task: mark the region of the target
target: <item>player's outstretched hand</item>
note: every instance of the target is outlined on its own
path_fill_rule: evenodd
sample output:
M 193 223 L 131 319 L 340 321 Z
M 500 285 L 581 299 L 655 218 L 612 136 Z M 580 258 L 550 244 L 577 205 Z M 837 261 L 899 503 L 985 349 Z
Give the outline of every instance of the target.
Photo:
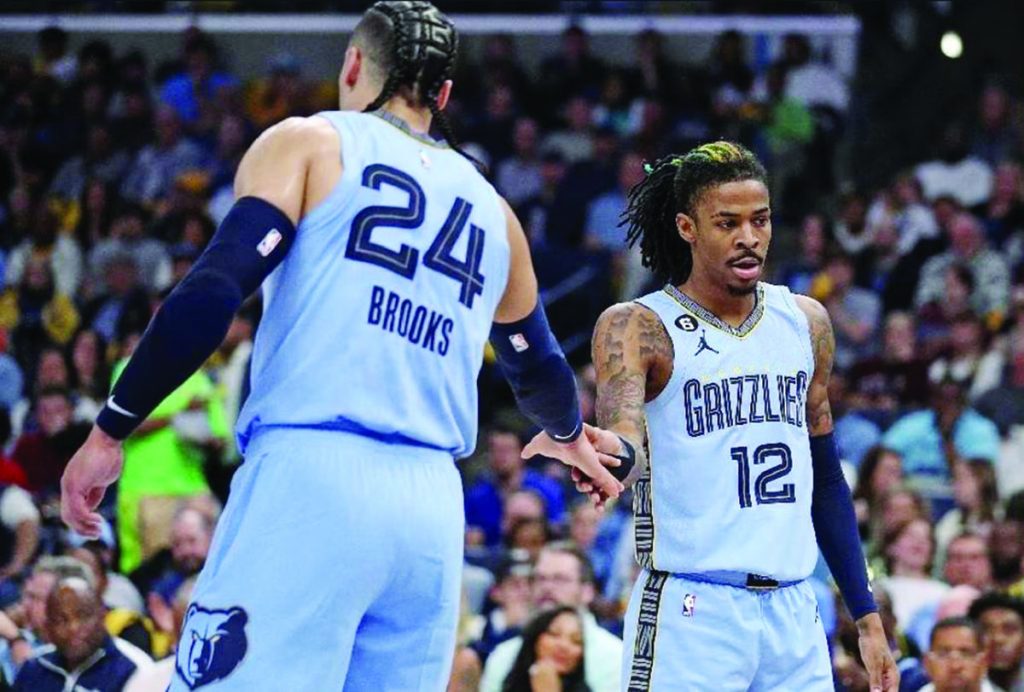
M 599 459 L 607 466 L 616 467 L 622 463 L 616 456 L 623 454 L 622 444 L 619 436 L 612 432 L 589 424 L 584 424 L 584 432 L 591 443 L 598 452 Z M 603 510 L 610 497 L 596 488 L 592 480 L 577 467 L 573 467 L 571 471 L 571 478 L 578 492 L 587 495 L 598 509 Z
M 558 442 L 542 431 L 536 435 L 522 451 L 522 458 L 529 458 L 536 455 L 540 455 L 555 459 L 578 470 L 588 477 L 595 490 L 610 498 L 618 497 L 625 487 L 608 470 L 606 466 L 618 466 L 621 462 L 608 454 L 600 453 L 595 449 L 588 434 L 582 434 L 571 443 Z
M 86 536 L 94 538 L 99 536 L 102 518 L 95 510 L 99 505 L 107 487 L 119 478 L 123 464 L 123 455 L 121 443 L 94 426 L 88 438 L 66 466 L 61 482 L 61 513 L 63 521 L 76 531 Z
M 900 674 L 893 658 L 887 638 L 877 613 L 871 613 L 857 620 L 859 635 L 858 643 L 862 659 L 867 670 L 871 692 L 897 692 L 899 687 Z

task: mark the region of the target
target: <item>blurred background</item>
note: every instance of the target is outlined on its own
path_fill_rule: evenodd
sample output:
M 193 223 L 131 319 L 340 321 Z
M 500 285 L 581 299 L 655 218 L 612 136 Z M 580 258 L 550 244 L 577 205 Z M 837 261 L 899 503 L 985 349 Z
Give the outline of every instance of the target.
M 617 226 L 627 191 L 644 177 L 643 163 L 719 137 L 740 141 L 757 153 L 770 173 L 774 230 L 769 279 L 824 302 L 838 334 L 831 396 L 837 434 L 886 626 L 910 691 L 944 672 L 923 668 L 933 622 L 946 615 L 1004 613 L 1015 625 L 1011 635 L 987 636 L 989 681 L 1004 690 L 1024 690 L 1024 581 L 1024 70 L 1024 6 L 998 2 L 676 2 L 455 0 L 439 3 L 461 31 L 461 53 L 450 110 L 458 133 L 526 227 L 552 325 L 577 372 L 586 416 L 592 421 L 594 382 L 588 347 L 595 318 L 606 306 L 658 288 Z M 164 403 L 127 443 L 124 476 L 102 505 L 110 527 L 99 542 L 68 534 L 59 520 L 59 479 L 154 311 L 196 258 L 231 205 L 233 174 L 245 149 L 262 130 L 286 117 L 336 108 L 336 79 L 349 34 L 368 1 L 287 3 L 282 0 L 91 2 L 6 1 L 0 9 L 0 603 L 0 689 L 13 682 L 22 663 L 49 645 L 64 646 L 45 598 L 56 579 L 83 569 L 95 591 L 102 629 L 157 661 L 172 652 L 193 577 L 202 564 L 238 458 L 231 429 L 247 390 L 248 362 L 261 313 L 258 297 L 247 302 L 215 357 Z M 582 663 L 590 690 L 618 690 L 618 665 L 601 645 L 619 633 L 635 571 L 629 497 L 600 514 L 576 494 L 559 464 L 518 459 L 529 429 L 489 355 L 479 379 L 482 427 L 477 455 L 463 462 L 467 524 L 463 614 L 451 690 L 501 690 L 512 661 L 494 653 L 550 604 L 570 605 L 583 613 Z M 820 611 L 832 647 L 837 690 L 868 689 L 852 626 L 823 566 L 815 574 Z

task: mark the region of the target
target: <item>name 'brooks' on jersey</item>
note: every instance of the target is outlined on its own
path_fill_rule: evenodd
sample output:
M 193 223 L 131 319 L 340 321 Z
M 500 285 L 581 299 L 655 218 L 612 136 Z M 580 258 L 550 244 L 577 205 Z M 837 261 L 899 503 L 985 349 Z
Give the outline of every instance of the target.
M 252 363 L 252 391 L 238 419 L 240 448 L 263 426 L 302 426 L 355 432 L 386 441 L 446 449 L 458 458 L 471 452 L 475 442 L 477 419 L 476 380 L 495 310 L 505 290 L 510 263 L 505 216 L 496 192 L 463 156 L 441 143 L 411 133 L 384 115 L 344 112 L 320 113 L 334 125 L 341 139 L 343 175 L 330 196 L 301 220 L 291 252 L 263 285 L 264 315 L 257 334 Z
M 798 580 L 810 575 L 818 555 L 810 514 L 813 477 L 805 412 L 807 390 L 814 368 L 808 323 L 787 288 L 759 283 L 755 310 L 739 328 L 724 323 L 672 286 L 637 300 L 658 315 L 672 339 L 674 353 L 673 373 L 664 391 L 646 406 L 650 460 L 649 474 L 635 485 L 636 543 L 637 559 L 643 567 L 675 573 L 694 574 L 722 571 L 752 573 L 782 580 Z

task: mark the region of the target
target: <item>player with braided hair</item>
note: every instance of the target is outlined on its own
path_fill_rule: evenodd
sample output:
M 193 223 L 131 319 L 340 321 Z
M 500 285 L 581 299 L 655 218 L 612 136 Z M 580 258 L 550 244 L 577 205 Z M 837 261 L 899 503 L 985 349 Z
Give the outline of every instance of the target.
M 611 496 L 623 488 L 602 463 L 584 431 L 573 373 L 546 322 L 524 232 L 507 204 L 458 150 L 443 111 L 449 99 L 458 36 L 450 20 L 428 2 L 397 1 L 374 4 L 355 27 L 339 76 L 340 110 L 286 120 L 264 132 L 244 156 L 234 184 L 238 200 L 189 274 L 163 303 L 116 384 L 89 438 L 68 465 L 62 482 L 63 518 L 86 536 L 99 534 L 99 500 L 121 471 L 121 442 L 217 348 L 242 300 L 262 286 L 264 310 L 252 357 L 251 392 L 238 418 L 237 440 L 246 460 L 236 474 L 182 630 L 171 691 L 212 686 L 219 690 L 443 690 L 454 654 L 465 528 L 461 482 L 453 460 L 470 455 L 477 437 L 477 377 L 488 337 L 524 413 L 542 430 L 533 447 L 582 470 Z M 428 134 L 434 122 L 446 136 L 438 141 Z
M 870 590 L 851 499 L 833 440 L 827 389 L 835 344 L 827 311 L 814 300 L 760 280 L 772 233 L 766 171 L 751 152 L 734 142 L 717 141 L 657 161 L 647 168 L 648 177 L 631 191 L 624 215 L 629 242 L 640 246 L 643 262 L 666 281 L 665 289 L 607 309 L 594 328 L 593 355 L 597 373 L 598 450 L 626 459 L 631 469 L 624 483 L 633 486 L 636 556 L 643 570 L 635 586 L 625 621 L 624 690 L 833 690 L 830 657 L 809 578 L 821 550 L 860 632 L 860 648 L 874 691 L 896 692 L 899 679 Z M 574 468 L 579 490 L 604 497 Z

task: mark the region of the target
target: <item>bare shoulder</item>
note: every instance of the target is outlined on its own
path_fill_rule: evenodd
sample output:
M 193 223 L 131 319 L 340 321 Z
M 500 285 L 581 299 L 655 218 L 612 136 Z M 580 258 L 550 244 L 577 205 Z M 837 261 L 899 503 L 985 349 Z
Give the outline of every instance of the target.
M 636 302 L 624 302 L 613 305 L 605 310 L 598 319 L 594 331 L 593 347 L 594 353 L 624 348 L 627 343 L 635 344 L 634 353 L 647 363 L 665 357 L 670 363 L 673 357 L 673 349 L 670 336 L 660 318 L 650 309 Z
M 316 116 L 304 117 L 295 116 L 287 118 L 265 130 L 252 145 L 253 150 L 259 147 L 287 150 L 292 153 L 301 152 L 319 152 L 326 146 L 337 146 L 340 138 L 332 125 L 324 118 Z
M 807 317 L 809 325 L 812 348 L 818 373 L 824 373 L 826 377 L 831 370 L 835 347 L 835 340 L 832 325 L 827 309 L 818 301 L 807 296 L 797 294 L 793 296 L 797 304 Z

